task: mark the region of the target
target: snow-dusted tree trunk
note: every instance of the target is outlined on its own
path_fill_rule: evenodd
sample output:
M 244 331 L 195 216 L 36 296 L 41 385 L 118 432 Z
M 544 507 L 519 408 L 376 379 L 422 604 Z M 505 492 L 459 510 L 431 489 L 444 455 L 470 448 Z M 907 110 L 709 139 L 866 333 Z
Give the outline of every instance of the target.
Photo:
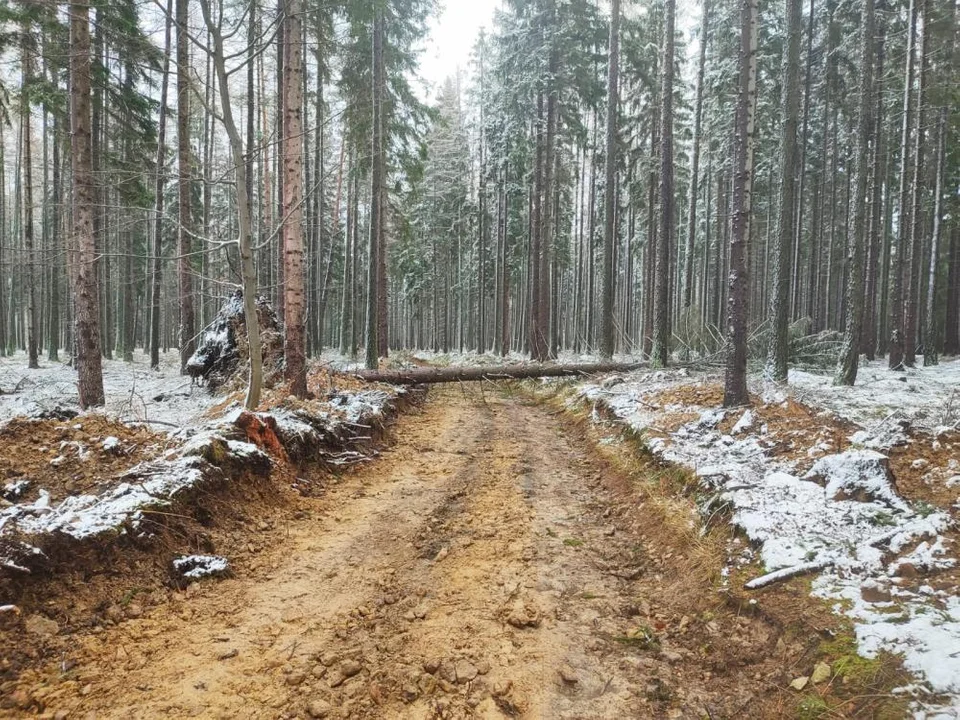
M 160 170 L 165 167 L 166 155 L 166 132 L 167 104 L 169 81 L 169 70 L 173 0 L 168 0 L 167 6 L 163 67 L 162 71 L 158 127 L 157 168 L 154 189 L 155 193 L 150 300 L 150 366 L 154 369 L 159 368 L 161 315 L 162 261 L 162 219 L 164 211 L 164 199 L 165 173 Z
M 700 34 L 700 42 L 694 110 L 693 144 L 691 154 L 691 168 L 688 207 L 686 247 L 684 255 L 682 308 L 686 310 L 692 305 L 694 284 L 693 269 L 695 243 L 697 228 L 697 201 L 699 190 L 699 177 L 704 85 L 707 43 L 709 20 L 710 0 L 703 0 L 702 16 Z
M 31 107 L 30 94 L 34 71 L 34 49 L 32 43 L 31 24 L 25 20 L 21 25 L 22 81 L 20 101 L 21 107 L 23 225 L 23 244 L 27 267 L 27 346 L 28 368 L 35 369 L 39 367 L 38 358 L 39 334 L 39 311 L 37 293 L 37 259 L 35 247 L 33 192 L 33 165 Z
M 903 370 L 904 334 L 904 306 L 903 297 L 904 289 L 905 257 L 908 249 L 909 229 L 907 219 L 909 215 L 910 195 L 908 180 L 909 174 L 910 142 L 913 114 L 912 108 L 913 96 L 912 91 L 915 49 L 915 36 L 917 21 L 917 0 L 910 0 L 909 21 L 904 78 L 904 94 L 900 149 L 900 171 L 898 201 L 898 214 L 897 237 L 894 245 L 896 256 L 893 266 L 891 287 L 890 291 L 888 365 L 891 370 Z
M 726 360 L 724 406 L 729 407 L 749 404 L 749 396 L 746 379 L 748 302 L 747 242 L 749 238 L 754 164 L 753 159 L 753 143 L 755 123 L 756 99 L 758 0 L 740 0 L 741 16 L 739 65 L 740 71 L 734 138 L 735 173 L 733 185 L 733 224 L 730 245 L 730 265 L 725 352 Z
M 303 214 L 303 116 L 303 59 L 302 30 L 303 0 L 284 0 L 284 36 L 285 58 L 283 72 L 284 91 L 283 96 L 284 121 L 283 126 L 283 222 L 284 284 L 285 372 L 292 393 L 301 399 L 307 395 L 305 350 L 305 320 Z
M 602 358 L 608 359 L 612 357 L 614 350 L 614 306 L 615 280 L 613 258 L 616 233 L 616 173 L 618 160 L 617 147 L 617 118 L 619 110 L 619 54 L 620 32 L 620 0 L 612 0 L 609 45 L 606 134 L 605 147 L 605 185 L 602 296 L 600 345 L 599 353 Z
M 100 329 L 100 309 L 94 229 L 95 182 L 92 167 L 91 86 L 91 68 L 89 10 L 89 0 L 72 0 L 69 6 L 70 22 L 70 81 L 71 149 L 73 172 L 73 245 L 77 250 L 75 273 L 76 363 L 78 374 L 79 403 L 82 408 L 103 405 L 105 401 L 102 375 Z
M 189 89 L 188 0 L 176 0 L 177 88 L 178 180 L 178 209 L 179 219 L 177 232 L 178 276 L 180 320 L 178 334 L 181 373 L 186 374 L 186 364 L 196 348 L 194 313 L 194 295 L 192 261 L 191 167 Z
M 855 182 L 853 200 L 853 226 L 848 236 L 846 302 L 846 324 L 841 352 L 833 384 L 852 386 L 856 382 L 864 307 L 864 259 L 869 229 L 867 219 L 867 179 L 870 172 L 870 143 L 873 124 L 874 0 L 863 0 L 861 12 L 860 45 L 860 86 L 857 117 L 857 143 L 855 161 Z
M 787 41 L 784 60 L 784 78 L 782 104 L 784 121 L 781 149 L 781 172 L 778 225 L 772 252 L 772 271 L 768 280 L 772 285 L 770 296 L 770 320 L 772 324 L 767 360 L 767 374 L 773 381 L 786 382 L 788 373 L 788 347 L 789 293 L 791 270 L 791 253 L 795 232 L 796 183 L 799 166 L 799 156 L 797 142 L 797 117 L 799 113 L 800 81 L 800 50 L 802 26 L 801 11 L 801 0 L 785 0 Z
M 655 263 L 655 284 L 653 343 L 652 361 L 655 366 L 663 367 L 667 365 L 669 357 L 670 323 L 670 254 L 674 236 L 673 86 L 674 66 L 675 0 L 664 0 L 664 29 L 661 71 L 662 75 L 661 102 L 659 204 L 659 226 L 660 230 Z
M 376 369 L 379 364 L 380 350 L 379 346 L 380 324 L 380 293 L 387 290 L 380 287 L 380 254 L 382 247 L 381 237 L 383 230 L 383 181 L 385 170 L 382 109 L 384 88 L 383 73 L 383 46 L 384 20 L 382 10 L 377 9 L 374 14 L 373 25 L 372 84 L 372 126 L 371 147 L 372 159 L 368 281 L 366 337 L 366 365 L 368 369 Z

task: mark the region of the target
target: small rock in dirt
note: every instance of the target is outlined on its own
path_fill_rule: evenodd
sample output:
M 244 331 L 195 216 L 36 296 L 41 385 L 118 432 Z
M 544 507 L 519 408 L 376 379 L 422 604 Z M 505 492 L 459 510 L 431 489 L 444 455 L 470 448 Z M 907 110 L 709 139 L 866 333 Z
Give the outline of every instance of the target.
M 131 603 L 127 608 L 126 613 L 128 617 L 133 618 L 140 618 L 143 614 L 143 609 L 140 605 L 135 603 Z
M 481 661 L 477 663 L 477 670 L 480 675 L 485 675 L 489 673 L 491 669 L 491 665 L 489 661 L 485 660 L 481 660 Z
M 59 632 L 59 623 L 37 614 L 29 616 L 25 621 L 24 626 L 28 633 L 43 637 L 55 635 Z
M 525 605 L 517 605 L 512 609 L 507 618 L 508 624 L 519 629 L 531 627 L 539 627 L 541 620 L 540 614 L 538 609 L 532 606 L 524 604 Z
M 441 561 L 446 558 L 449 554 L 449 550 L 447 547 L 443 547 L 437 554 L 434 558 L 434 562 L 437 563 Z
M 474 680 L 478 674 L 478 669 L 471 663 L 465 660 L 461 660 L 456 663 L 456 678 L 457 682 L 462 684 Z
M 570 685 L 578 684 L 579 678 L 573 668 L 568 665 L 564 665 L 559 668 L 558 673 L 563 682 Z
M 294 686 L 298 686 L 302 684 L 306 679 L 306 674 L 301 671 L 297 671 L 291 673 L 287 676 L 285 681 L 287 685 Z
M 404 685 L 402 689 L 403 697 L 406 702 L 413 702 L 418 698 L 419 694 L 419 688 L 415 685 L 409 683 Z
M 818 662 L 815 666 L 810 679 L 813 684 L 819 684 L 829 679 L 831 675 L 831 668 L 826 662 Z
M 217 655 L 217 659 L 221 661 L 227 660 L 235 657 L 239 654 L 237 649 L 231 649 L 231 650 L 221 653 Z
M 456 664 L 451 660 L 446 660 L 441 663 L 438 674 L 441 679 L 451 683 L 455 683 L 457 679 Z
M 436 673 L 440 666 L 441 662 L 439 658 L 433 658 L 426 660 L 422 663 L 422 667 L 424 671 L 432 675 Z
M 339 661 L 339 656 L 335 653 L 331 652 L 327 652 L 320 656 L 319 660 L 322 665 L 326 667 L 330 667 L 335 664 Z
M 362 671 L 363 667 L 360 663 L 354 660 L 347 660 L 340 664 L 340 673 L 346 678 L 352 677 L 358 674 Z
M 512 680 L 505 680 L 496 683 L 493 687 L 491 693 L 494 697 L 501 697 L 508 694 L 512 688 Z
M 311 673 L 315 678 L 321 678 L 325 676 L 327 672 L 327 668 L 322 665 L 318 664 L 312 668 Z
M 306 709 L 307 713 L 311 718 L 320 719 L 329 717 L 332 710 L 332 707 L 330 703 L 321 699 L 315 699 L 308 702 Z
M 790 687 L 797 691 L 801 691 L 808 685 L 810 678 L 807 676 L 801 676 L 796 678 L 790 683 Z

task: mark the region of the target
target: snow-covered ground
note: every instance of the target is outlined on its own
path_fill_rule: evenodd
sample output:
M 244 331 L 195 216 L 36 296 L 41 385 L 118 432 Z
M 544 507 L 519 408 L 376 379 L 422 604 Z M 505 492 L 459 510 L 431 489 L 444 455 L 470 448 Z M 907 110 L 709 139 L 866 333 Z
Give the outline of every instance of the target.
M 154 423 L 153 430 L 186 428 L 219 399 L 179 373 L 179 356 L 175 351 L 161 355 L 160 369 L 150 370 L 149 356 L 138 350 L 132 362 L 104 359 L 103 368 L 106 406 L 98 410 L 123 421 Z M 64 363 L 41 359 L 39 369 L 29 371 L 25 353 L 17 353 L 7 357 L 0 357 L 0 423 L 16 416 L 34 416 L 58 409 L 79 410 L 76 371 Z
M 868 429 L 881 424 L 889 425 L 897 420 L 906 419 L 914 426 L 930 432 L 943 427 L 957 429 L 960 425 L 960 358 L 949 358 L 932 367 L 922 367 L 922 357 L 918 357 L 918 365 L 903 372 L 894 372 L 887 369 L 885 360 L 861 363 L 855 387 L 842 389 L 832 386 L 832 376 L 792 370 L 789 375 L 789 382 L 794 396 L 807 404 L 826 407 L 835 413 Z
M 924 576 L 955 565 L 956 550 L 944 533 L 953 525 L 949 512 L 923 503 L 912 505 L 898 494 L 885 456 L 869 448 L 887 448 L 899 438 L 888 430 L 895 419 L 908 419 L 913 427 L 931 430 L 956 424 L 952 408 L 960 377 L 960 362 L 952 360 L 937 367 L 908 370 L 906 383 L 876 365 L 863 368 L 857 388 L 833 388 L 830 377 L 792 372 L 790 390 L 767 387 L 762 408 L 728 411 L 712 406 L 660 400 L 666 392 L 687 385 L 718 383 L 717 376 L 706 379 L 682 370 L 637 373 L 597 384 L 580 385 L 579 395 L 643 434 L 662 426 L 667 415 L 682 419 L 678 430 L 648 434 L 649 447 L 666 460 L 688 466 L 698 474 L 708 497 L 701 509 L 706 515 L 726 510 L 756 548 L 767 575 L 755 579 L 753 587 L 796 574 L 814 574 L 813 595 L 833 601 L 835 611 L 854 620 L 860 652 L 869 658 L 884 650 L 903 655 L 904 666 L 918 677 L 918 684 L 904 690 L 915 695 L 917 718 L 960 718 L 960 601 L 955 588 L 939 589 Z M 823 408 L 865 428 L 850 437 L 850 446 L 843 453 L 816 431 L 795 433 L 768 427 L 762 415 L 774 416 L 784 405 L 788 393 L 816 410 Z M 927 707 L 922 700 L 929 692 L 951 696 L 949 707 Z M 806 441 L 806 451 L 775 457 L 775 447 Z M 753 557 L 752 549 L 731 557 L 731 565 L 741 565 Z

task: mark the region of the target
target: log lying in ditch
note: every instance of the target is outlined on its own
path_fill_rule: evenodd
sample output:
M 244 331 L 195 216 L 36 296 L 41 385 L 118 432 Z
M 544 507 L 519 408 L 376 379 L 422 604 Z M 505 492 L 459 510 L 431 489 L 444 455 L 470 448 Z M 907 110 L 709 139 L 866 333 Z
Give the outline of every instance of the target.
M 537 363 L 496 366 L 447 367 L 443 368 L 429 367 L 410 369 L 377 371 L 365 370 L 354 373 L 358 378 L 370 382 L 382 382 L 397 385 L 412 385 L 491 380 L 524 379 L 554 377 L 584 376 L 612 372 L 627 372 L 649 367 L 646 363 L 544 364 Z

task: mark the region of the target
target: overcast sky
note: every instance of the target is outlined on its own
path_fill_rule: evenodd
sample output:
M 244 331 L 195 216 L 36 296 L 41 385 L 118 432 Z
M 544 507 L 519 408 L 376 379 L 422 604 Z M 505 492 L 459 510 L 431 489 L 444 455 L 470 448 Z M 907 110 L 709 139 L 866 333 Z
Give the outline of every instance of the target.
M 445 78 L 454 76 L 458 66 L 466 72 L 471 53 L 481 27 L 485 27 L 489 33 L 492 28 L 494 10 L 500 7 L 502 0 L 441 0 L 442 10 L 430 23 L 430 31 L 421 60 L 421 74 L 424 80 L 432 84 L 434 88 L 438 87 Z

